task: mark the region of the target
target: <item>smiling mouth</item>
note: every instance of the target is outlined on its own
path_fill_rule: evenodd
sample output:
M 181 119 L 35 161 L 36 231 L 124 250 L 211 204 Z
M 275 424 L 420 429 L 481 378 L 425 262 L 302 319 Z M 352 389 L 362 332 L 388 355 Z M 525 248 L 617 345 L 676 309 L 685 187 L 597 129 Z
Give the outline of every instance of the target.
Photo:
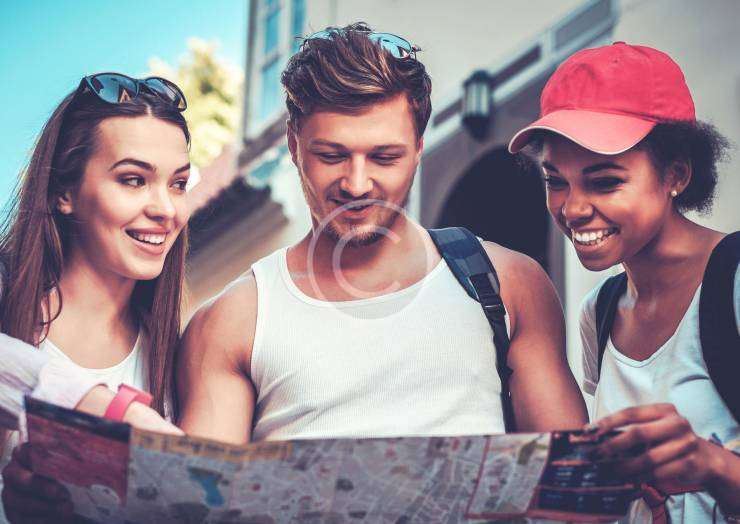
M 571 237 L 574 244 L 585 246 L 596 246 L 602 244 L 606 239 L 615 234 L 618 233 L 618 228 L 614 227 L 597 230 L 582 232 L 578 232 L 574 230 L 571 231 Z
M 354 211 L 354 212 L 363 210 L 373 205 L 373 203 L 367 203 L 367 200 L 362 200 L 358 202 L 343 202 L 336 200 L 332 200 L 335 204 L 347 211 Z
M 145 234 L 127 230 L 126 232 L 129 236 L 138 241 L 147 244 L 157 246 L 161 245 L 165 242 L 166 234 Z

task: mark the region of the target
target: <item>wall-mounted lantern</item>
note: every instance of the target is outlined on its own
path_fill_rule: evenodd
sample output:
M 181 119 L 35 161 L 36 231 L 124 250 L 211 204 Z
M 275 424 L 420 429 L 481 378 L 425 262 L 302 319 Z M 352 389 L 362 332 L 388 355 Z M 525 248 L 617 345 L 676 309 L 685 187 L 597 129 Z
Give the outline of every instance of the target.
M 482 140 L 487 136 L 493 111 L 493 106 L 492 93 L 495 79 L 485 70 L 477 70 L 464 82 L 463 86 L 464 90 L 462 102 L 462 124 L 474 138 L 478 140 Z

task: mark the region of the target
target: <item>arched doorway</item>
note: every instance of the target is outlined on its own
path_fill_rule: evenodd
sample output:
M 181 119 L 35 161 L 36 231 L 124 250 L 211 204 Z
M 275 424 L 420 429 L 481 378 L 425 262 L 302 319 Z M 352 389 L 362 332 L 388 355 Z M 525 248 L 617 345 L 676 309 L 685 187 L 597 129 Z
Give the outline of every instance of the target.
M 527 166 L 502 148 L 496 148 L 485 154 L 464 173 L 446 201 L 436 227 L 464 226 L 482 238 L 526 254 L 536 260 L 549 272 L 552 267 L 552 261 L 548 255 L 549 220 L 546 208 L 544 186 L 537 168 L 533 165 Z

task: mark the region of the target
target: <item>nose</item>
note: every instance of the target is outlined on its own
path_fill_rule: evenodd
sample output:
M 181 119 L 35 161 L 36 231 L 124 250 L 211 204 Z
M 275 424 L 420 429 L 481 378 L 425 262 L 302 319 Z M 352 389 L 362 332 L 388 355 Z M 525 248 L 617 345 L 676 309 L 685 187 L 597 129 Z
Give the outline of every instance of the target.
M 570 189 L 561 208 L 561 213 L 565 221 L 567 227 L 571 228 L 574 226 L 580 225 L 588 221 L 593 216 L 593 207 L 585 194 L 576 188 L 570 188 Z
M 152 219 L 159 221 L 169 221 L 174 219 L 176 215 L 177 209 L 169 192 L 168 188 L 152 187 L 149 193 L 149 200 L 146 205 L 145 212 Z
M 352 198 L 357 199 L 370 193 L 373 186 L 372 179 L 368 176 L 366 162 L 364 158 L 352 158 L 348 165 L 348 170 L 342 178 L 340 182 L 340 189 L 343 193 L 348 194 Z

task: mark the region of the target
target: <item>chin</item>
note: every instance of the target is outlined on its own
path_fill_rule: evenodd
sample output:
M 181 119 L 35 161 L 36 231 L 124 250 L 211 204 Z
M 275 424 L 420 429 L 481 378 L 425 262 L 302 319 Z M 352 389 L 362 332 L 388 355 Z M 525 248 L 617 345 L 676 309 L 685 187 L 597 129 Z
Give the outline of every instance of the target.
M 155 279 L 161 275 L 163 268 L 163 264 L 137 264 L 137 265 L 127 267 L 127 276 L 135 280 L 139 280 L 146 281 Z
M 579 260 L 581 263 L 587 270 L 596 272 L 605 270 L 610 268 L 620 263 L 620 261 L 616 260 L 597 258 L 584 258 L 579 255 Z
M 331 222 L 327 228 L 327 232 L 333 240 L 346 242 L 346 245 L 350 247 L 357 247 L 369 245 L 376 242 L 383 237 L 383 227 L 376 224 L 364 224 L 350 225 L 342 223 Z
M 352 237 L 347 244 L 347 246 L 352 247 L 362 247 L 371 245 L 382 239 L 384 235 L 381 233 L 373 229 L 373 230 L 360 233 L 357 234 Z

